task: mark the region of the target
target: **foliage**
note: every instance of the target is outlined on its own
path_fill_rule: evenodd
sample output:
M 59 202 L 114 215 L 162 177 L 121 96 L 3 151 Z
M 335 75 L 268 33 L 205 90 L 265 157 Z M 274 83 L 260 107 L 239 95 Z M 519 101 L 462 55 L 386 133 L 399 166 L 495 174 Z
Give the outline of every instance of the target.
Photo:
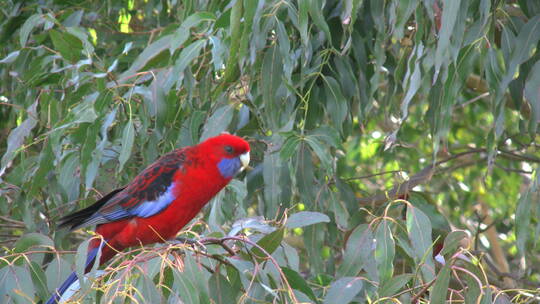
M 317 0 L 53 1 L 4 1 L 1 8 L 0 48 L 0 195 L 2 256 L 0 266 L 0 292 L 3 302 L 26 303 L 45 299 L 72 269 L 82 269 L 85 245 L 73 246 L 91 237 L 87 230 L 70 233 L 55 228 L 58 217 L 88 205 L 112 189 L 126 183 L 160 155 L 176 147 L 190 145 L 226 130 L 249 138 L 254 154 L 253 169 L 230 184 L 180 236 L 198 239 L 203 245 L 168 244 L 135 249 L 118 255 L 99 279 L 83 281 L 77 299 L 123 302 L 245 303 L 290 302 L 339 303 L 349 302 L 442 303 L 447 299 L 479 303 L 535 302 L 538 298 L 540 251 L 535 236 L 540 230 L 538 203 L 538 124 L 540 120 L 540 5 L 537 0 L 406 0 L 356 0 L 334 1 Z

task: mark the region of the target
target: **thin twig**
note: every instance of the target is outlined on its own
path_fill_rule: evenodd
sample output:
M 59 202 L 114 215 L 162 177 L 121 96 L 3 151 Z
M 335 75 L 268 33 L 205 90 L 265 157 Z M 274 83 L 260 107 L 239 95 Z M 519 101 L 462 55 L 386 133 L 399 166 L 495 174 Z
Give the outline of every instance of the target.
M 533 173 L 533 171 L 529 171 L 517 169 L 505 167 L 495 162 L 495 166 L 506 171 L 510 172 L 514 172 L 522 174 L 526 174 L 529 175 Z
M 457 107 L 463 108 L 481 99 L 489 96 L 490 94 L 489 92 L 485 92 L 485 93 L 479 95 L 465 102 L 464 102 Z
M 429 165 L 413 176 L 408 180 L 393 187 L 391 190 L 364 198 L 360 198 L 358 201 L 360 205 L 379 205 L 388 201 L 389 199 L 398 197 L 409 193 L 414 187 L 427 181 L 436 173 L 437 166 L 466 155 L 485 152 L 486 150 L 482 148 L 473 149 L 455 154 L 447 158 Z
M 341 180 L 346 181 L 357 180 L 361 179 L 365 179 L 382 175 L 390 174 L 394 174 L 403 172 L 403 170 L 393 170 L 389 171 L 386 171 L 372 174 L 361 176 L 356 177 L 344 178 Z
M 1 220 L 17 225 L 25 227 L 23 226 L 25 226 L 24 222 L 15 220 L 5 216 L 1 216 L 0 214 L 0 220 Z
M 258 244 L 252 241 L 245 237 L 242 237 L 233 236 L 229 237 L 225 237 L 221 239 L 224 241 L 229 240 L 234 240 L 247 243 L 253 246 L 258 248 L 262 253 L 268 257 L 268 258 L 274 265 L 282 278 L 282 280 L 286 285 L 288 289 L 289 293 L 289 295 L 292 299 L 294 303 L 299 303 L 286 277 L 278 263 L 275 259 L 275 258 L 270 255 L 265 249 Z
M 536 163 L 540 163 L 540 158 L 531 155 L 525 154 L 515 154 L 514 152 L 506 150 L 501 149 L 497 150 L 501 152 L 501 156 L 506 156 L 509 158 L 519 160 L 523 160 Z
M 434 279 L 427 284 L 411 299 L 411 303 L 416 304 L 421 296 L 425 293 L 426 293 L 429 288 L 435 283 L 436 279 L 435 277 Z

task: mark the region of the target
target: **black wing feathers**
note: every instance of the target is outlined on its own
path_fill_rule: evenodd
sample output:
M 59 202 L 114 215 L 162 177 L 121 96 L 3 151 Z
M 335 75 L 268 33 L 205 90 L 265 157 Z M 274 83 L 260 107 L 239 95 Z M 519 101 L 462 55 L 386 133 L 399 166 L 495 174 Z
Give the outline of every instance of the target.
M 125 189 L 125 187 L 119 188 L 112 191 L 88 207 L 68 215 L 61 218 L 59 226 L 61 228 L 66 227 L 70 227 L 70 230 L 72 230 L 94 214 L 97 211 L 119 192 Z

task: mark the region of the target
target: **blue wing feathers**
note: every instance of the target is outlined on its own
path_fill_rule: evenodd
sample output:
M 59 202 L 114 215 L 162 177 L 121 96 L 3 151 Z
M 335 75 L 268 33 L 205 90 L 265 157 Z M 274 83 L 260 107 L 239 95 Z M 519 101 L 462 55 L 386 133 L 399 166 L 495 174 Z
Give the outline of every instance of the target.
M 154 200 L 150 201 L 146 201 L 128 211 L 132 216 L 136 216 L 146 218 L 154 215 L 160 212 L 170 205 L 174 200 L 176 198 L 173 191 L 174 191 L 175 184 L 173 181 L 168 187 L 161 195 Z
M 176 183 L 171 183 L 161 195 L 152 200 L 145 200 L 131 207 L 127 208 L 122 207 L 120 204 L 116 205 L 114 209 L 104 212 L 98 211 L 91 220 L 95 222 L 95 223 L 110 222 L 130 217 L 141 217 L 146 218 L 155 215 L 162 211 L 172 203 L 176 197 L 173 192 Z

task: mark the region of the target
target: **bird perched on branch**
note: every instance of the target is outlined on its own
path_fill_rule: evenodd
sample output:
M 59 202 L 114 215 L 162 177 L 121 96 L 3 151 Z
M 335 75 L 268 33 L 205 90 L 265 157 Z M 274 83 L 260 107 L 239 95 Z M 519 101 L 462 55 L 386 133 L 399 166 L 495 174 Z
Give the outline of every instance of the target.
M 91 206 L 61 218 L 60 227 L 68 227 L 72 230 L 87 226 L 97 225 L 95 231 L 102 238 L 95 238 L 89 243 L 86 265 L 86 273 L 90 270 L 100 250 L 100 265 L 112 258 L 117 252 L 129 247 L 166 241 L 175 237 L 182 227 L 192 220 L 205 204 L 227 185 L 236 174 L 248 166 L 250 158 L 249 154 L 250 146 L 243 138 L 228 134 L 221 134 L 192 147 L 177 149 L 165 155 L 149 166 L 124 187 L 110 192 Z M 57 303 L 62 295 L 77 278 L 74 271 L 60 287 L 55 290 L 47 304 Z

